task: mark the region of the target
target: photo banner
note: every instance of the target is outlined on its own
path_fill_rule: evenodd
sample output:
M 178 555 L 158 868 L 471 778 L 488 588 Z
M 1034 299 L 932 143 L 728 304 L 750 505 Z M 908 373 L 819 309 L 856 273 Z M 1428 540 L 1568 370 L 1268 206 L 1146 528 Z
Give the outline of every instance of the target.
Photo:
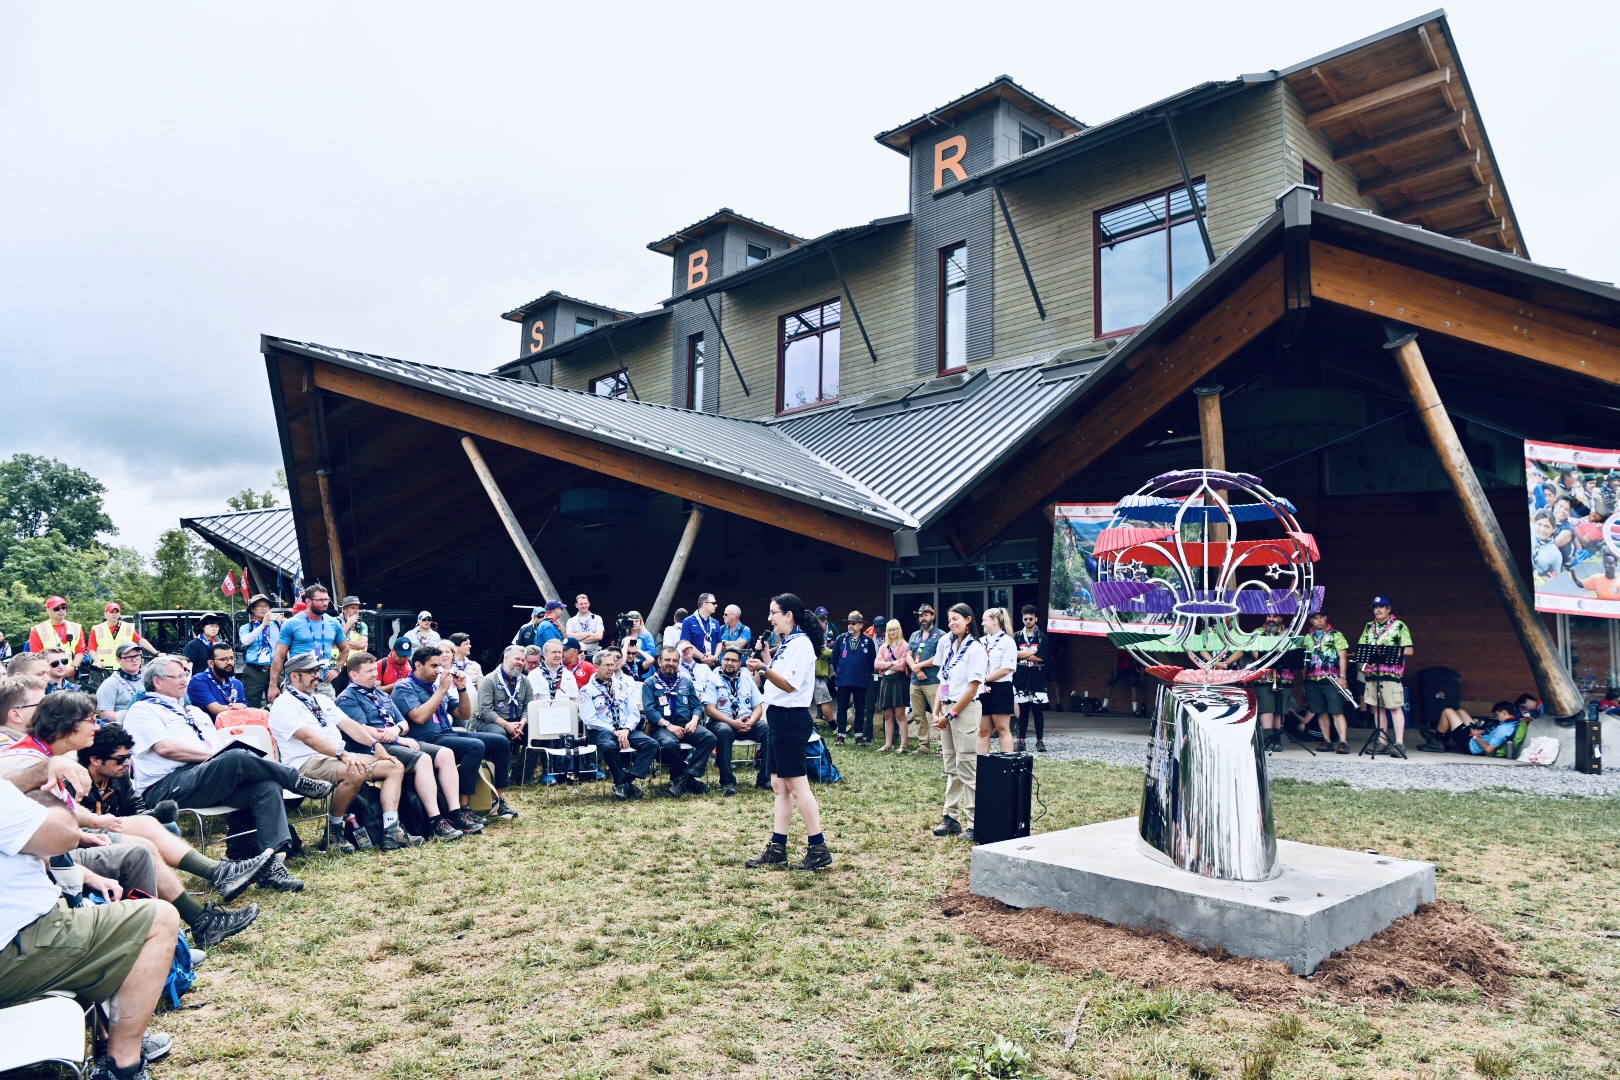
M 1525 464 L 1531 544 L 1531 575 L 1537 611 L 1620 618 L 1620 451 L 1526 441 Z
M 1096 568 L 1093 551 L 1097 535 L 1115 514 L 1115 504 L 1060 504 L 1054 504 L 1051 586 L 1047 624 L 1048 632 L 1101 636 L 1106 635 L 1108 629 L 1092 599 Z

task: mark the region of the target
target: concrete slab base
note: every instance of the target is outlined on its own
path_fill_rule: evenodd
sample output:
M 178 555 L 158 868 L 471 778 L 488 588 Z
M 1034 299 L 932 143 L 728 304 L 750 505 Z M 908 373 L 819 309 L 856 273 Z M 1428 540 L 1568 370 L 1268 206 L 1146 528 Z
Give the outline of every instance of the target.
M 1431 864 L 1278 840 L 1278 859 L 1284 868 L 1281 876 L 1262 882 L 1221 881 L 1192 875 L 1149 856 L 1139 838 L 1136 818 L 1122 819 L 980 846 L 972 851 L 971 892 L 1020 908 L 1037 907 L 1082 914 L 1145 930 L 1166 932 L 1205 948 L 1221 947 L 1234 954 L 1281 961 L 1306 976 L 1333 952 L 1364 940 L 1436 897 L 1435 867 Z

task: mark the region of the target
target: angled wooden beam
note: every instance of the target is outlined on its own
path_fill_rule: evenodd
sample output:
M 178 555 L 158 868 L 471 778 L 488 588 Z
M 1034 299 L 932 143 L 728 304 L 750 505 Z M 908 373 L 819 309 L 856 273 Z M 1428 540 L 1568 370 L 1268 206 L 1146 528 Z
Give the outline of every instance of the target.
M 1552 716 L 1562 718 L 1584 713 L 1585 699 L 1562 664 L 1544 621 L 1535 610 L 1532 594 L 1517 570 L 1515 559 L 1473 466 L 1469 461 L 1436 388 L 1416 340 L 1417 333 L 1403 333 L 1405 326 L 1388 325 L 1391 349 L 1436 452 L 1458 498 L 1463 513 L 1536 678 L 1538 689 Z
M 1425 25 L 1416 28 L 1416 35 L 1423 50 L 1432 68 L 1440 70 L 1443 66 L 1438 56 L 1432 40 Z
M 315 383 L 333 394 L 364 399 L 390 409 L 617 478 L 647 488 L 778 527 L 887 561 L 895 559 L 894 533 L 881 525 L 827 511 L 798 501 L 573 433 L 558 430 L 426 390 L 319 361 L 315 368 Z
M 1487 184 L 1482 187 L 1474 187 L 1421 202 L 1409 204 L 1391 212 L 1393 219 L 1408 223 L 1432 214 L 1453 210 L 1459 207 L 1483 204 L 1487 207 L 1487 213 L 1497 214 L 1495 184 Z
M 506 530 L 545 600 L 559 599 L 559 594 L 495 478 L 471 435 L 461 434 L 460 443 Z
M 986 486 L 985 495 L 962 506 L 951 517 L 951 543 L 963 557 L 983 547 L 1013 521 L 1116 446 L 1229 357 L 1281 319 L 1284 313 L 1283 260 L 1280 254 L 1262 265 L 1185 329 L 1137 353 L 1109 390 L 1082 400 L 1073 411 L 1050 426 L 1053 437 L 1042 449 L 1040 470 L 1020 467 L 999 483 Z
M 1545 364 L 1570 372 L 1620 385 L 1620 330 L 1580 317 L 1553 310 L 1396 263 L 1315 241 L 1311 245 L 1312 291 L 1316 299 Z
M 1504 240 L 1507 226 L 1506 218 L 1498 217 L 1475 225 L 1462 227 L 1451 232 L 1454 237 L 1467 240 L 1476 244 L 1483 240 L 1493 239 Z
M 1449 132 L 1455 131 L 1465 148 L 1472 148 L 1465 131 L 1469 113 L 1464 110 L 1393 131 L 1377 137 L 1346 144 L 1333 153 L 1333 162 L 1340 163 Z
M 1358 191 L 1362 194 L 1379 194 L 1411 182 L 1458 170 L 1477 166 L 1482 161 L 1482 151 L 1477 148 L 1471 151 L 1453 155 L 1371 179 L 1361 181 L 1358 185 Z
M 1334 122 L 1353 118 L 1375 109 L 1404 100 L 1422 92 L 1447 86 L 1451 78 L 1451 70 L 1447 68 L 1407 79 L 1364 95 L 1350 99 L 1310 114 L 1306 118 L 1306 129 L 1315 130 Z

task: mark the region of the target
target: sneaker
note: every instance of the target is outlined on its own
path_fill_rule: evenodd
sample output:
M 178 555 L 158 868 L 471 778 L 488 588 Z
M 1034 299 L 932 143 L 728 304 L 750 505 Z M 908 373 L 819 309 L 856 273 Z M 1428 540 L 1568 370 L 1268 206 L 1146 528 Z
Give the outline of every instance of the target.
M 690 793 L 698 795 L 703 795 L 708 793 L 710 789 L 709 785 L 700 779 L 688 777 L 686 787 Z
M 486 827 L 489 823 L 489 816 L 472 810 L 468 807 L 464 807 L 463 811 L 471 821 L 481 828 Z
M 295 781 L 291 789 L 306 798 L 315 799 L 323 799 L 329 795 L 334 787 L 332 783 L 301 775 Z
M 749 868 L 757 868 L 788 864 L 786 845 L 768 841 L 760 855 L 756 857 L 748 859 L 745 864 Z
M 1347 742 L 1341 741 L 1336 744 L 1335 753 L 1343 755 L 1348 755 L 1350 751 Z
M 945 837 L 959 834 L 963 831 L 960 823 L 952 817 L 946 815 L 942 817 L 942 822 L 932 830 L 934 836 Z
M 459 808 L 445 815 L 450 824 L 465 834 L 478 834 L 482 832 L 484 827 L 467 808 Z
M 1047 748 L 1043 740 L 1037 740 L 1036 747 L 1037 752 L 1042 753 L 1047 752 Z
M 425 843 L 424 838 L 406 832 L 398 823 L 385 830 L 378 846 L 383 851 L 392 851 L 402 848 L 419 846 Z
M 166 1033 L 147 1030 L 143 1035 L 142 1044 L 142 1052 L 145 1063 L 149 1064 L 163 1059 L 171 1052 L 173 1041 L 171 1036 Z
M 497 795 L 492 811 L 492 816 L 508 820 L 515 820 L 519 818 L 519 813 L 509 805 L 503 797 Z
M 266 849 L 257 856 L 243 860 L 228 860 L 220 862 L 210 876 L 210 885 L 220 894 L 222 902 L 228 903 L 248 889 L 267 863 L 276 857 L 273 849 Z
M 102 1055 L 94 1064 L 87 1074 L 88 1080 L 151 1080 L 144 1058 L 132 1072 L 116 1072 L 110 1055 Z
M 620 801 L 627 801 L 632 797 L 629 793 L 630 785 L 629 783 L 615 785 L 613 789 L 614 798 Z
M 817 870 L 830 867 L 832 863 L 831 855 L 827 845 L 823 843 L 809 846 L 803 859 L 796 863 L 791 864 L 791 869 L 798 870 Z
M 273 859 L 267 863 L 255 882 L 259 887 L 281 892 L 301 892 L 304 888 L 304 882 L 292 876 L 280 860 Z
M 432 819 L 429 823 L 429 837 L 433 839 L 446 842 L 460 839 L 463 835 L 462 831 L 453 824 L 444 816 L 440 815 Z
M 360 851 L 370 850 L 374 845 L 368 828 L 360 824 L 356 816 L 350 813 L 345 819 L 345 823 L 354 846 Z
M 644 794 L 642 790 L 632 782 L 627 782 L 625 786 L 630 799 L 634 800 L 642 798 Z
M 1014 753 L 1021 753 L 1025 752 L 1026 741 L 1023 739 L 1014 739 Z
M 260 910 L 258 904 L 250 903 L 238 909 L 232 910 L 210 903 L 204 907 L 203 912 L 190 927 L 192 940 L 205 950 L 251 926 L 258 916 Z
M 845 745 L 846 740 L 844 733 L 839 733 L 836 737 L 837 745 Z
M 547 772 L 541 779 L 542 786 L 555 786 L 558 782 L 555 776 Z
M 737 787 L 735 783 L 722 785 L 722 795 L 726 797 L 736 796 L 737 791 Z
M 675 776 L 670 782 L 668 790 L 670 796 L 677 798 L 681 797 L 687 789 L 688 781 L 687 775 L 683 773 Z

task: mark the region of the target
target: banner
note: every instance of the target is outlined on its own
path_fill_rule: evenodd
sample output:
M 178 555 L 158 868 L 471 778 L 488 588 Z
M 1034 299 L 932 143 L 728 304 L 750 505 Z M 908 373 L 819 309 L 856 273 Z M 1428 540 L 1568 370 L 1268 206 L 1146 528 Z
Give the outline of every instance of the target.
M 1056 504 L 1054 508 L 1051 583 L 1047 627 L 1050 632 L 1101 636 L 1107 634 L 1107 627 L 1092 599 L 1091 588 L 1095 581 L 1096 566 L 1092 553 L 1097 535 L 1113 516 L 1116 505 L 1110 504 Z
M 1537 611 L 1620 618 L 1620 451 L 1531 442 L 1525 442 L 1525 468 L 1530 522 L 1532 583 Z
M 237 592 L 237 587 L 232 572 L 228 571 L 220 586 L 222 593 L 227 596 L 232 596 Z

